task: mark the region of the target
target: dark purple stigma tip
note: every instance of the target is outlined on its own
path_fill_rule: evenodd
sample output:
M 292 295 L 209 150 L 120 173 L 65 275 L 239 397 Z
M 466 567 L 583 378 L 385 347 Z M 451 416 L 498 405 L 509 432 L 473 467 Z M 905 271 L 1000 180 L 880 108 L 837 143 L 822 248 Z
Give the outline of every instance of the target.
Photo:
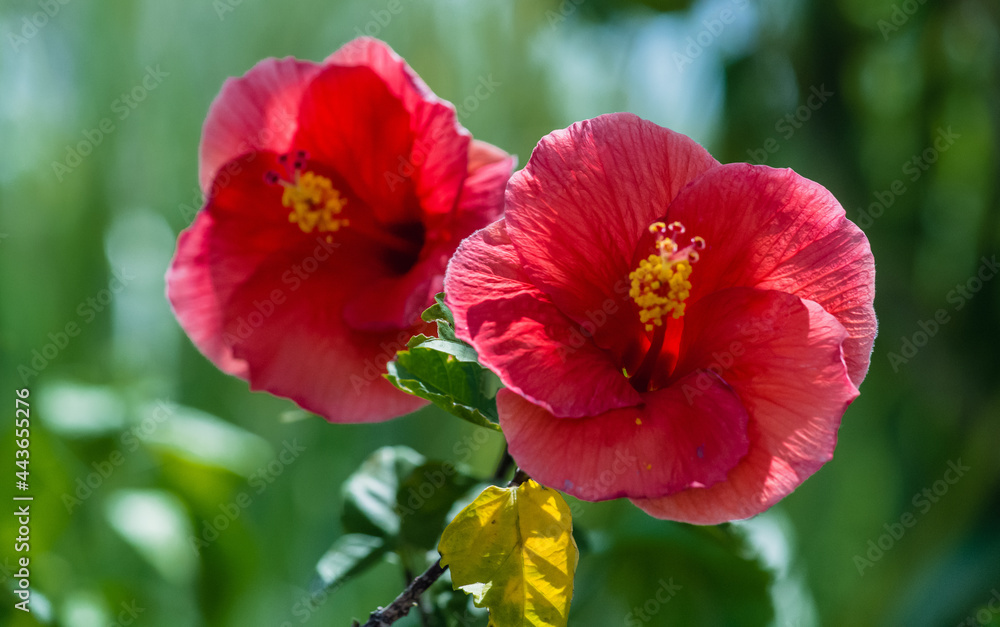
M 267 184 L 277 184 L 279 177 L 277 173 L 273 171 L 269 171 L 264 175 L 264 179 Z

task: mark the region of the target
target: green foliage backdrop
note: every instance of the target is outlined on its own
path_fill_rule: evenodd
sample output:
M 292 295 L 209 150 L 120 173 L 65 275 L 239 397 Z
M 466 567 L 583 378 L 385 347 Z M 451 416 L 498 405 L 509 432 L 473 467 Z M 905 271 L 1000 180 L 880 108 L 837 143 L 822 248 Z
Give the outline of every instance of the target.
M 341 484 L 380 445 L 408 445 L 430 458 L 462 463 L 479 476 L 490 476 L 502 450 L 502 436 L 428 408 L 408 418 L 371 426 L 331 426 L 216 370 L 182 335 L 163 296 L 163 277 L 176 238 L 199 206 L 196 148 L 205 112 L 226 77 L 241 74 L 263 57 L 291 55 L 318 61 L 361 32 L 387 40 L 458 113 L 474 135 L 519 155 L 522 166 L 540 136 L 583 118 L 625 109 L 694 137 L 723 161 L 750 161 L 794 169 L 828 187 L 869 236 L 876 257 L 880 333 L 862 394 L 845 415 L 835 459 L 777 507 L 755 520 L 715 530 L 653 520 L 625 502 L 590 504 L 569 499 L 582 552 L 571 625 L 910 625 L 1000 624 L 989 603 L 1000 588 L 1000 291 L 993 260 L 999 253 L 1000 9 L 994 0 L 714 0 L 678 2 L 402 0 L 274 3 L 257 0 L 3 0 L 0 13 L 0 392 L 10 398 L 0 446 L 0 467 L 13 474 L 13 392 L 28 380 L 32 405 L 31 618 L 13 609 L 15 519 L 0 513 L 0 624 L 13 625 L 140 625 L 345 625 L 390 601 L 404 585 L 401 566 L 387 559 L 310 610 L 304 603 L 317 561 L 343 533 Z M 482 615 L 453 615 L 454 624 L 486 624 Z M 0 495 L 9 500 L 15 478 L 5 474 Z

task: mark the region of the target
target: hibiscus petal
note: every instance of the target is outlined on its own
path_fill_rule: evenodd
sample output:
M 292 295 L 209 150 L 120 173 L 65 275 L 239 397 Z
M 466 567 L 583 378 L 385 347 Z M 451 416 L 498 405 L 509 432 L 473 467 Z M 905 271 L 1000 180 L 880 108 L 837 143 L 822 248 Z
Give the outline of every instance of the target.
M 277 167 L 276 154 L 264 153 L 243 169 L 233 182 L 213 195 L 205 211 L 212 217 L 213 227 L 206 241 L 211 270 L 211 284 L 219 309 L 216 330 L 235 357 L 246 363 L 251 388 L 283 396 L 333 422 L 364 422 L 384 420 L 413 411 L 426 403 L 397 390 L 381 377 L 385 365 L 414 333 L 431 330 L 425 325 L 383 333 L 364 333 L 348 328 L 340 312 L 358 290 L 390 272 L 381 250 L 346 228 L 330 243 L 322 235 L 306 234 L 287 220 L 288 210 L 281 205 L 281 187 L 265 183 L 263 173 Z
M 468 175 L 464 183 L 455 211 L 450 216 L 428 216 L 428 235 L 440 237 L 440 246 L 452 245 L 452 253 L 459 235 L 473 232 L 500 218 L 503 212 L 504 189 L 517 163 L 517 158 L 485 142 L 473 141 L 469 148 Z
M 326 62 L 340 66 L 364 66 L 374 71 L 385 84 L 391 94 L 401 102 L 403 107 L 411 116 L 411 130 L 414 136 L 412 153 L 400 153 L 385 173 L 392 185 L 401 185 L 404 180 L 412 179 L 422 209 L 429 213 L 447 213 L 453 208 L 467 170 L 465 154 L 471 139 L 467 131 L 458 123 L 455 111 L 451 104 L 437 97 L 404 60 L 382 41 L 367 37 L 362 37 L 351 41 L 328 58 Z
M 371 68 L 331 66 L 326 68 L 315 78 L 302 96 L 298 131 L 293 142 L 296 149 L 305 150 L 311 159 L 323 163 L 337 172 L 383 224 L 394 224 L 420 221 L 420 207 L 414 193 L 412 181 L 398 174 L 397 170 L 411 159 L 414 137 L 410 127 L 410 116 L 379 76 Z
M 838 320 L 816 303 L 781 292 L 736 287 L 714 293 L 692 305 L 685 316 L 686 326 L 673 387 L 680 386 L 685 396 L 697 403 L 702 389 L 709 389 L 717 374 L 731 386 L 749 413 L 750 452 L 730 473 L 726 481 L 707 488 L 694 488 L 660 498 L 635 500 L 637 506 L 657 517 L 707 525 L 750 517 L 765 510 L 792 491 L 832 457 L 842 415 L 858 393 L 848 375 L 841 348 L 848 334 Z
M 748 451 L 747 414 L 738 397 L 719 379 L 689 403 L 679 385 L 642 395 L 644 404 L 575 420 L 559 419 L 540 407 L 505 389 L 498 393 L 500 420 L 512 456 L 521 468 L 535 480 L 586 500 L 603 500 L 621 497 L 643 498 L 675 493 L 688 488 L 714 485 L 726 479 L 728 473 Z
M 617 113 L 579 122 L 564 130 L 553 132 L 539 142 L 525 168 L 512 177 L 507 189 L 506 216 L 510 237 L 532 282 L 548 294 L 563 313 L 582 324 L 608 301 L 619 304 L 628 301 L 628 279 L 636 243 L 650 223 L 661 217 L 682 187 L 719 164 L 695 141 L 630 114 Z M 616 307 L 620 311 L 596 332 L 599 346 L 614 347 L 626 334 L 621 331 L 639 324 L 629 307 Z
M 640 397 L 611 358 L 578 331 L 575 325 L 558 310 L 541 290 L 531 284 L 521 267 L 502 220 L 468 237 L 461 245 L 449 265 L 445 280 L 446 299 L 454 314 L 457 335 L 474 346 L 479 354 L 481 363 L 497 373 L 506 386 L 561 417 L 579 417 L 639 404 Z
M 432 333 L 431 327 L 427 325 L 383 333 L 362 333 L 347 327 L 339 313 L 350 293 L 338 287 L 345 275 L 343 268 L 330 267 L 322 269 L 309 279 L 315 289 L 286 290 L 288 299 L 249 334 L 236 340 L 233 347 L 234 353 L 249 363 L 251 389 L 262 390 L 287 398 L 335 423 L 377 422 L 407 414 L 426 405 L 426 401 L 399 391 L 383 377 L 385 366 L 416 332 Z M 279 275 L 267 272 L 242 285 L 235 298 L 227 304 L 230 325 L 240 318 L 235 313 L 252 311 L 253 303 L 262 302 L 273 289 Z M 345 262 L 337 259 L 337 266 Z
M 401 277 L 391 276 L 380 277 L 373 282 L 358 288 L 358 293 L 350 298 L 344 308 L 343 315 L 346 322 L 351 328 L 364 331 L 381 331 L 407 328 L 419 321 L 420 314 L 433 303 L 434 295 L 441 291 L 442 279 L 448 259 L 447 255 L 436 254 L 433 258 L 429 258 L 417 263 L 411 270 Z
M 384 277 L 364 289 L 345 307 L 344 316 L 349 325 L 358 330 L 396 329 L 411 325 L 433 300 L 434 295 L 443 290 L 443 276 L 448 262 L 460 242 L 460 237 L 484 227 L 502 215 L 504 186 L 516 163 L 516 158 L 485 142 L 473 141 L 469 148 L 469 175 L 465 181 L 458 205 L 450 214 L 425 216 L 427 237 L 420 261 L 402 277 Z
M 516 157 L 512 157 L 505 151 L 487 142 L 479 140 L 472 140 L 469 145 L 468 171 L 470 175 L 481 169 L 482 167 L 494 164 L 503 161 L 510 161 L 510 171 L 516 164 Z
M 408 111 L 412 111 L 417 103 L 423 100 L 438 99 L 433 92 L 402 58 L 383 41 L 369 37 L 359 37 L 343 45 L 326 59 L 325 64 L 344 66 L 360 66 L 372 68 L 387 85 L 391 93 L 401 100 Z
M 246 362 L 234 357 L 231 348 L 222 341 L 223 318 L 219 302 L 212 283 L 208 243 L 214 220 L 208 212 L 202 211 L 196 217 L 191 226 L 180 234 L 175 255 L 166 277 L 166 287 L 167 297 L 181 326 L 198 349 L 220 369 L 230 374 L 244 378 L 249 374 Z
M 203 128 L 200 150 L 199 179 L 203 193 L 208 196 L 217 172 L 222 166 L 242 155 L 267 149 L 279 153 L 286 152 L 298 125 L 297 116 L 301 96 L 311 80 L 322 68 L 317 64 L 292 58 L 263 60 L 241 77 L 228 79 L 211 106 Z
M 744 164 L 727 164 L 711 171 L 678 195 L 668 212 L 668 219 L 683 222 L 689 235 L 701 235 L 708 243 L 691 277 L 693 288 L 689 303 L 722 287 L 744 286 L 784 291 L 818 303 L 847 329 L 848 337 L 844 344 L 844 356 L 852 381 L 859 386 L 867 371 L 877 328 L 873 305 L 874 293 L 874 261 L 868 241 L 863 232 L 845 217 L 844 209 L 824 187 L 791 171 Z

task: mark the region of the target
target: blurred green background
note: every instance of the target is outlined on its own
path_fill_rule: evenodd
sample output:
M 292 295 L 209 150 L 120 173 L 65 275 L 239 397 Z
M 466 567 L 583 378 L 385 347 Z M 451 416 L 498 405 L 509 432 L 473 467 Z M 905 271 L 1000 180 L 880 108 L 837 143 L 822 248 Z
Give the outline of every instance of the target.
M 522 166 L 540 136 L 581 119 L 624 109 L 694 137 L 720 159 L 789 167 L 829 188 L 869 236 L 876 259 L 880 333 L 861 397 L 846 412 L 835 459 L 769 513 L 727 529 L 703 529 L 654 520 L 625 502 L 573 503 L 583 550 L 570 625 L 996 625 L 1000 591 L 1000 281 L 982 281 L 1000 247 L 997 147 L 1000 141 L 1000 5 L 994 0 L 746 0 L 586 0 L 302 2 L 153 0 L 2 0 L 0 14 L 0 395 L 7 395 L 0 459 L 3 499 L 14 491 L 13 394 L 27 380 L 31 393 L 31 618 L 14 609 L 16 518 L 0 510 L 0 624 L 7 625 L 345 625 L 393 599 L 404 583 L 400 565 L 389 559 L 339 590 L 313 612 L 303 605 L 317 560 L 342 533 L 340 492 L 345 478 L 378 446 L 407 444 L 430 458 L 464 462 L 482 477 L 490 475 L 503 448 L 500 438 L 430 409 L 380 426 L 331 426 L 216 370 L 181 333 L 163 296 L 163 278 L 176 238 L 198 208 L 197 149 L 202 121 L 223 80 L 272 55 L 319 60 L 361 32 L 384 39 L 406 58 L 437 94 L 457 104 L 471 133 L 519 155 Z M 238 513 L 198 554 L 189 540 L 225 510 Z M 500 84 L 486 100 L 472 97 L 483 78 Z M 969 467 L 952 484 L 949 463 Z M 67 151 L 91 143 L 78 162 Z M 76 337 L 60 336 L 70 322 L 79 326 Z

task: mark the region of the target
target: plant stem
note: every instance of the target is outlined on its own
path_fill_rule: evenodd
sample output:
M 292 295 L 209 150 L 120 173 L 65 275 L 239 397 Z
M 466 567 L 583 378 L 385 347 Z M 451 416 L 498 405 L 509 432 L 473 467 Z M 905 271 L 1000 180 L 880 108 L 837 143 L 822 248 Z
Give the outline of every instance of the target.
M 447 569 L 447 566 L 442 566 L 439 559 L 423 573 L 414 579 L 390 605 L 372 612 L 368 620 L 362 627 L 386 627 L 408 614 L 415 605 L 419 607 L 421 595 L 437 581 Z M 507 487 L 517 487 L 530 478 L 523 470 L 517 468 Z
M 517 468 L 513 477 L 508 484 L 507 487 L 515 487 L 520 485 L 526 481 L 530 479 L 530 476 L 525 472 L 519 468 Z
M 368 620 L 363 627 L 385 627 L 407 615 L 412 607 L 417 604 L 420 596 L 441 577 L 448 567 L 442 567 L 439 560 L 432 565 L 427 571 L 415 578 L 397 598 L 388 606 L 372 612 Z

